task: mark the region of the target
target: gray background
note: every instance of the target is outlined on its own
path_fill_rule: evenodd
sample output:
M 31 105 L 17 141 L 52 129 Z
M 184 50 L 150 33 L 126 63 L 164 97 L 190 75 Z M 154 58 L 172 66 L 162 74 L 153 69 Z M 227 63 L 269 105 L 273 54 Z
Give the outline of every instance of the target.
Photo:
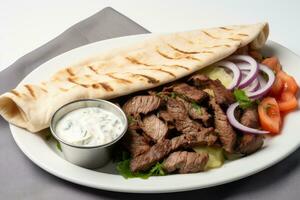
M 260 173 L 238 181 L 220 186 L 195 191 L 167 194 L 128 194 L 97 190 L 77 185 L 58 178 L 44 171 L 31 162 L 17 147 L 12 137 L 6 122 L 1 117 L 0 122 L 0 130 L 1 134 L 0 145 L 0 199 L 52 199 L 56 198 L 77 200 L 82 199 L 151 199 L 159 198 L 162 199 L 190 199 L 194 198 L 215 200 L 213 199 L 241 199 L 245 200 L 256 199 L 285 199 L 292 200 L 300 199 L 300 166 L 299 161 L 300 149 L 278 164 Z M 66 30 L 63 34 L 34 51 L 21 58 L 8 68 L 0 73 L 0 94 L 16 86 L 19 81 L 31 71 L 42 63 L 62 53 L 78 46 L 105 39 L 126 35 L 144 33 L 148 31 L 129 19 L 109 7 Z

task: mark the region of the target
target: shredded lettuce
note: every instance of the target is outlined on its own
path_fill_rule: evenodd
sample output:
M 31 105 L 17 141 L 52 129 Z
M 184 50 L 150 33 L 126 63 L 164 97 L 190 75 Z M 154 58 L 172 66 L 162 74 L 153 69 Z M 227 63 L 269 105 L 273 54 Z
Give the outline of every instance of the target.
M 201 73 L 207 75 L 210 79 L 215 80 L 220 80 L 222 84 L 226 87 L 228 87 L 232 82 L 232 76 L 229 71 L 228 73 L 223 67 L 215 66 L 214 65 L 212 66 L 205 67 L 202 71 L 201 69 Z
M 139 173 L 132 173 L 130 169 L 130 159 L 128 159 L 117 163 L 117 170 L 125 179 L 138 177 L 141 178 L 145 179 L 148 178 L 147 174 Z
M 206 170 L 210 170 L 209 169 L 221 167 L 223 164 L 225 159 L 223 153 L 223 149 L 219 147 L 214 147 L 202 146 L 198 146 L 193 148 L 195 152 L 200 153 L 206 153 L 209 155 L 209 159 L 205 167 Z

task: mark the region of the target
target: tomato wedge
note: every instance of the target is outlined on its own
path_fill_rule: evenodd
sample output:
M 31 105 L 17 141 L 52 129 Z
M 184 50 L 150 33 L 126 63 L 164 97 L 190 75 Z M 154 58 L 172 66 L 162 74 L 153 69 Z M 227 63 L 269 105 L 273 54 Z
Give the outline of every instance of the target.
M 296 95 L 296 94 L 298 90 L 298 86 L 294 78 L 283 71 L 279 71 L 276 76 L 284 82 L 284 91 L 288 91 L 295 95 Z
M 270 131 L 271 134 L 277 134 L 280 132 L 281 122 L 281 117 L 278 104 L 277 103 L 275 99 L 276 98 L 269 97 L 265 97 L 260 103 L 258 107 L 259 118 L 261 126 L 264 130 Z
M 297 109 L 298 105 L 297 99 L 296 98 L 293 93 L 292 93 L 288 91 L 282 93 L 279 100 L 278 101 L 279 110 L 282 112 L 289 112 L 294 110 Z
M 277 75 L 279 74 L 276 74 L 275 82 L 273 84 L 271 88 L 269 93 L 270 95 L 271 96 L 276 97 L 280 96 L 281 92 L 282 93 L 284 86 L 285 85 L 283 80 Z
M 266 65 L 270 68 L 276 73 L 280 71 L 281 71 L 281 65 L 278 59 L 279 58 L 272 56 L 274 57 L 267 58 L 262 61 L 262 64 Z

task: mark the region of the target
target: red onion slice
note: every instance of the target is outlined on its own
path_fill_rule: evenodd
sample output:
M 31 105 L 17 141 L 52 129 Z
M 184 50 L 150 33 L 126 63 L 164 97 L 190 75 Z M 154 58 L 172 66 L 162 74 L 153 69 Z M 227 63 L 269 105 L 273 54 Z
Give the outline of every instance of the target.
M 227 114 L 226 112 L 229 121 L 231 125 L 240 130 L 247 133 L 260 134 L 267 134 L 270 132 L 268 131 L 261 130 L 250 128 L 248 127 L 243 125 L 235 118 L 234 113 L 235 109 L 239 106 L 239 103 L 237 102 L 235 103 L 230 105 L 228 109 L 227 110 Z
M 246 92 L 246 93 L 250 98 L 255 99 L 259 98 L 266 94 L 271 88 L 275 80 L 275 76 L 273 71 L 269 68 L 266 66 L 262 64 L 259 64 L 259 69 L 263 72 L 267 74 L 268 78 L 268 79 L 267 83 L 258 90 L 254 92 Z
M 233 79 L 231 83 L 228 87 L 227 89 L 231 90 L 238 86 L 239 82 L 240 84 L 241 78 L 241 73 L 239 69 L 233 62 L 225 61 L 221 61 L 217 63 L 216 62 L 216 66 L 220 66 L 225 67 L 229 69 L 233 72 Z
M 261 87 L 264 87 L 265 86 L 267 82 L 260 73 L 258 76 L 258 79 Z
M 260 86 L 260 81 L 259 83 L 258 79 L 255 79 L 250 85 L 243 89 L 246 91 L 250 92 L 254 92 L 258 90 Z
M 229 58 L 229 60 L 238 60 L 246 62 L 250 64 L 250 70 L 248 74 L 245 78 L 246 79 L 241 80 L 240 85 L 239 83 L 239 88 L 241 88 L 241 89 L 246 87 L 255 80 L 258 72 L 258 64 L 252 57 L 245 55 L 234 55 Z
M 250 71 L 251 67 L 251 65 L 249 63 L 245 62 L 238 62 L 236 63 L 235 63 L 240 70 L 243 71 Z
M 257 78 L 254 81 L 246 87 L 244 88 L 243 89 L 249 92 L 254 92 L 259 89 L 261 84 L 259 84 L 263 81 Z M 241 66 L 243 67 L 237 66 L 241 69 L 242 79 L 242 80 L 246 77 L 250 70 L 249 67 L 250 65 L 246 63 L 246 65 Z M 259 74 L 258 76 L 260 76 Z M 262 78 L 261 76 L 260 78 Z

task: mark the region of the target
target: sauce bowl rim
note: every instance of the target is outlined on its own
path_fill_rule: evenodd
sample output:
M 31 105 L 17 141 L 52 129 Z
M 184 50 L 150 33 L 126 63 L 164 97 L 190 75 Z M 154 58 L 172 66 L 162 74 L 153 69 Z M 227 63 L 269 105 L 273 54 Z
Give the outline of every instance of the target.
M 75 148 L 87 149 L 102 148 L 108 147 L 112 145 L 121 139 L 127 131 L 128 127 L 128 121 L 127 117 L 125 113 L 120 107 L 109 101 L 101 99 L 92 99 L 86 98 L 88 99 L 82 99 L 73 101 L 66 104 L 65 104 L 55 111 L 51 118 L 50 124 L 50 128 L 51 132 L 55 139 L 64 144 Z M 116 138 L 110 142 L 104 144 L 98 145 L 93 145 L 89 146 L 79 145 L 72 144 L 64 140 L 57 135 L 55 130 L 54 127 L 59 120 L 55 123 L 54 124 L 54 119 L 57 114 L 64 108 L 71 105 L 72 104 L 77 103 L 82 101 L 92 101 L 97 102 L 100 104 L 107 104 L 112 107 L 113 107 L 119 111 L 120 111 L 121 115 L 115 115 L 119 118 L 124 118 L 125 121 L 124 122 L 123 128 L 120 135 Z M 84 107 L 81 108 L 90 107 L 96 107 L 94 106 L 86 106 Z M 109 112 L 111 112 L 109 110 L 105 109 L 103 109 Z M 70 112 L 66 113 L 67 114 Z

